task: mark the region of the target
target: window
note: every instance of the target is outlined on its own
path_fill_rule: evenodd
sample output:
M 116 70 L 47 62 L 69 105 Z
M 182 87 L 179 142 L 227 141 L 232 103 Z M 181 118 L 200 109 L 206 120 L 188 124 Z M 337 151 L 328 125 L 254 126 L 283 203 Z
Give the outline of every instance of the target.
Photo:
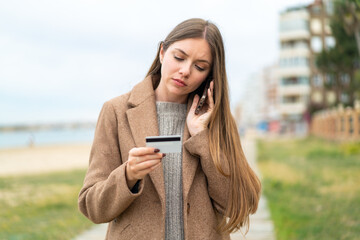
M 321 7 L 319 6 L 313 6 L 311 10 L 314 15 L 319 15 L 321 12 Z
M 282 81 L 282 85 L 291 85 L 296 84 L 298 83 L 297 78 L 283 78 Z
M 312 101 L 316 103 L 321 103 L 323 101 L 323 97 L 320 91 L 316 90 L 318 91 L 314 91 L 312 94 Z
M 326 94 L 326 99 L 328 104 L 331 105 L 335 103 L 336 99 L 336 94 L 332 91 L 328 91 Z
M 283 43 L 282 41 L 281 45 L 281 49 L 285 50 L 286 49 L 290 48 L 289 44 L 287 43 Z
M 281 81 L 281 85 L 286 85 L 303 84 L 307 84 L 309 83 L 309 79 L 310 78 L 302 76 L 304 77 L 298 77 L 286 78 L 282 78 Z
M 331 48 L 335 47 L 336 42 L 334 37 L 330 36 L 326 36 L 328 37 L 325 37 L 325 43 L 327 48 Z
M 349 101 L 349 95 L 345 93 L 342 93 L 340 97 L 342 103 L 348 103 Z
M 308 58 L 303 57 L 298 60 L 300 60 L 300 64 L 298 65 L 303 66 L 309 66 L 309 62 Z
M 321 75 L 317 74 L 316 73 L 313 77 L 313 86 L 318 87 L 322 87 L 322 83 L 323 85 Z
M 280 67 L 286 67 L 287 63 L 286 59 L 287 60 L 286 58 L 280 58 L 280 59 L 279 63 Z
M 325 0 L 324 2 L 326 9 L 326 11 L 328 15 L 332 15 L 334 12 L 334 5 L 333 0 Z
M 341 74 L 340 79 L 341 77 L 341 82 L 346 85 L 348 85 L 350 82 L 350 78 L 349 74 Z
M 294 58 L 288 58 L 288 66 L 293 66 L 294 64 Z
M 292 41 L 282 42 L 281 45 L 281 49 L 285 50 L 288 49 L 308 49 L 308 45 L 307 41 L 303 40 L 294 40 L 296 41 Z
M 299 66 L 301 61 L 299 57 L 295 57 L 294 59 L 293 57 L 293 65 L 298 66 Z
M 289 20 L 284 20 L 280 22 L 280 32 L 294 31 L 301 30 L 308 30 L 308 21 L 304 19 L 291 19 Z
M 294 57 L 290 58 L 281 58 L 279 62 L 279 65 L 282 67 L 294 67 L 305 66 L 309 66 L 309 59 L 304 57 Z
M 309 83 L 309 78 L 307 77 L 298 77 L 298 81 L 300 85 L 301 84 L 308 85 Z
M 312 37 L 311 42 L 311 47 L 313 51 L 317 53 L 321 52 L 322 48 L 322 42 L 320 37 Z
M 320 20 L 318 19 L 312 19 L 311 22 L 311 31 L 316 34 L 321 34 L 322 30 L 322 25 Z
M 296 103 L 298 99 L 298 96 L 285 96 L 287 97 L 283 97 L 283 101 L 281 102 L 286 103 Z
M 306 41 L 300 40 L 302 41 L 295 41 L 294 44 L 294 48 L 300 49 L 301 48 L 307 49 L 308 47 L 308 45 Z
M 326 74 L 325 77 L 325 83 L 328 85 L 333 85 L 335 82 L 335 78 L 333 74 Z

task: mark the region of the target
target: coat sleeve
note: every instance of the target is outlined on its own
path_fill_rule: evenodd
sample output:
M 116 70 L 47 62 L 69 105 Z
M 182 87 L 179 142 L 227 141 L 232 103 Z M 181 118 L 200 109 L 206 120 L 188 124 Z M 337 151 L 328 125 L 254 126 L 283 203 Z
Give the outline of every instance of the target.
M 138 193 L 132 193 L 128 187 L 125 174 L 126 160 L 122 159 L 119 146 L 117 121 L 114 109 L 110 102 L 106 102 L 101 111 L 97 124 L 89 161 L 89 166 L 78 200 L 79 210 L 88 218 L 95 223 L 101 223 L 108 222 L 119 216 L 142 192 L 144 181 L 140 182 Z
M 223 175 L 218 171 L 212 159 L 210 152 L 208 137 L 209 133 L 208 129 L 206 129 L 191 137 L 183 143 L 185 147 L 192 155 L 199 157 L 200 159 L 202 169 L 206 176 L 208 184 L 208 191 L 213 204 L 217 211 L 223 215 L 225 214 L 225 211 L 228 201 L 230 185 L 230 178 Z M 228 175 L 229 171 L 227 161 L 224 156 L 221 160 L 221 167 Z

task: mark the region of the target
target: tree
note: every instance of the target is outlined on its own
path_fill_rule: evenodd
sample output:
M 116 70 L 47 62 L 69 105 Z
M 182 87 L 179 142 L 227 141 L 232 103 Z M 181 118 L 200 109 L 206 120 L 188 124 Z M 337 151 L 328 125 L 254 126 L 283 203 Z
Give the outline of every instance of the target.
M 344 17 L 344 10 L 348 1 L 354 2 L 350 0 L 335 1 L 335 10 L 333 15 L 330 20 L 333 37 L 335 38 L 336 43 L 333 48 L 325 49 L 316 57 L 316 64 L 319 70 L 326 76 L 325 84 L 325 88 L 334 91 L 336 95 L 336 100 L 335 104 L 342 103 L 345 105 L 351 105 L 353 102 L 359 89 L 359 76 L 356 72 L 359 68 L 359 53 L 355 36 L 356 30 L 357 32 L 360 25 L 358 19 L 356 25 L 354 22 L 351 29 L 349 22 L 346 24 L 346 17 Z M 348 96 L 347 100 L 344 96 Z
M 343 25 L 347 34 L 350 35 L 354 35 L 356 40 L 358 52 L 360 56 L 360 1 L 358 0 L 340 0 L 338 4 L 339 13 L 340 13 L 343 19 Z

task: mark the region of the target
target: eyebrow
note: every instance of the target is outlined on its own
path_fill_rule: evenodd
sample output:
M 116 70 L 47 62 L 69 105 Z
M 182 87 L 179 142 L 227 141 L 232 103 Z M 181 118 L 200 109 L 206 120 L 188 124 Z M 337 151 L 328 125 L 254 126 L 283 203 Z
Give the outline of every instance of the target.
M 174 48 L 177 50 L 184 54 L 184 55 L 189 56 L 186 52 L 181 49 L 177 48 Z M 198 59 L 200 60 L 196 60 L 200 62 L 205 62 L 209 64 L 210 66 L 211 64 L 210 65 L 209 61 L 202 59 Z

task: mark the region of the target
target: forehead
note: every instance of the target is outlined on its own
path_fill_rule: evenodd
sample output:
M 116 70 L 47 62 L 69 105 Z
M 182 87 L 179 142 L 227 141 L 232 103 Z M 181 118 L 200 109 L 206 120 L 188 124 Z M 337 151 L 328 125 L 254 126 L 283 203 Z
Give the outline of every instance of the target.
M 212 62 L 211 50 L 209 45 L 207 41 L 205 39 L 199 38 L 188 38 L 190 39 L 186 39 L 175 42 L 168 48 L 176 51 L 176 50 L 180 49 L 181 50 L 191 57 L 202 60 L 207 60 L 208 62 Z

